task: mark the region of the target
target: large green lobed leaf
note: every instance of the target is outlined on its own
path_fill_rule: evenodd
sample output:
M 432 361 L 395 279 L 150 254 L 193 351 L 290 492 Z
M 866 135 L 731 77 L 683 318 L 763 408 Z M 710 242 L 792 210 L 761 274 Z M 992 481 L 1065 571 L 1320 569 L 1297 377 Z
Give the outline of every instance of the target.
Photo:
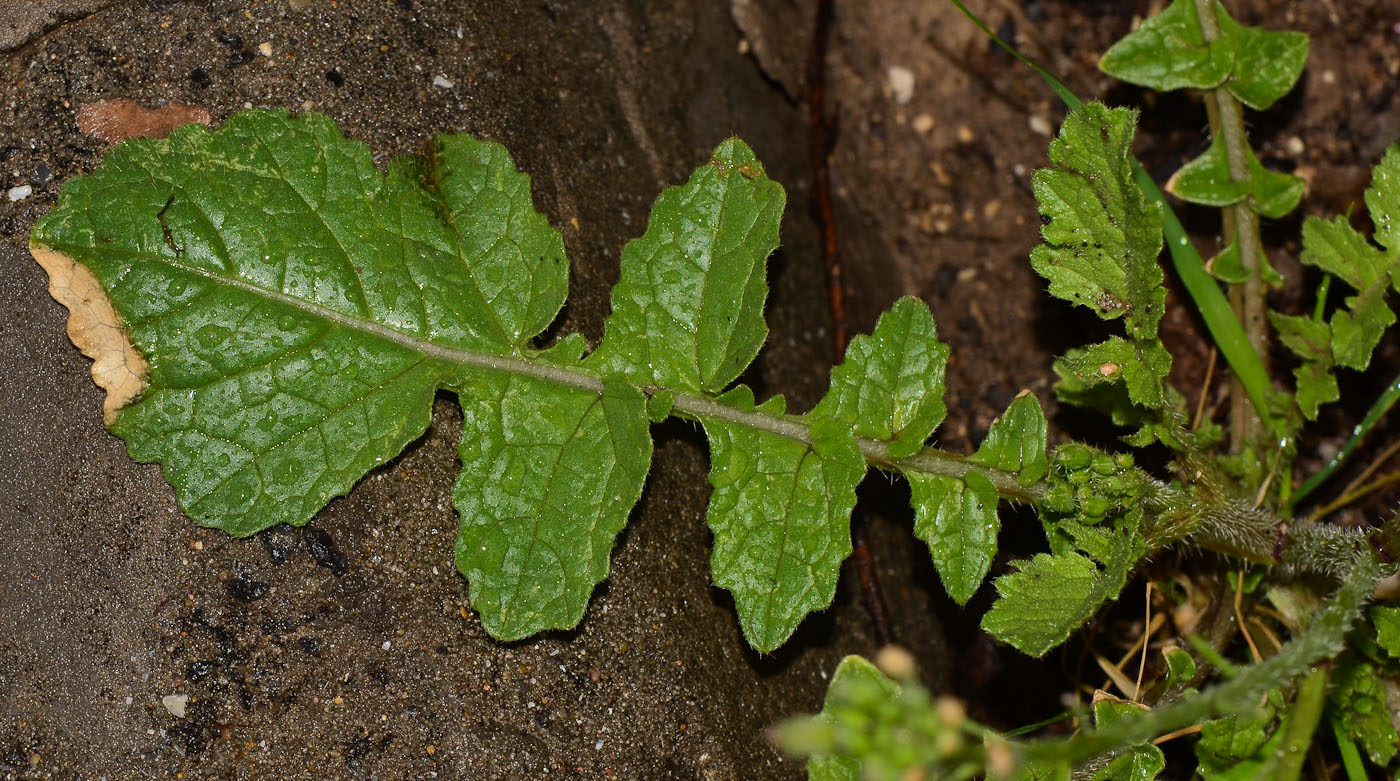
M 764 653 L 775 649 L 785 641 L 809 612 L 829 607 L 834 597 L 841 563 L 851 552 L 850 515 L 855 503 L 855 488 L 865 474 L 865 462 L 848 428 L 820 419 L 811 428 L 811 444 L 732 423 L 717 416 L 701 417 L 711 447 L 710 481 L 714 488 L 706 518 L 715 538 L 711 565 L 715 584 L 732 592 L 745 636 L 754 648 Z M 742 385 L 721 400 L 738 409 L 782 416 L 782 397 L 776 397 L 755 409 L 751 392 Z
M 641 489 L 651 454 L 641 393 L 609 390 L 577 368 L 580 340 L 568 340 L 574 371 L 549 373 L 543 364 L 570 365 L 568 357 L 539 356 L 528 343 L 552 321 L 565 299 L 568 269 L 560 236 L 532 206 L 528 181 L 500 145 L 463 136 L 440 136 L 422 155 L 393 161 L 381 175 L 363 144 L 344 139 L 328 117 L 255 110 L 234 116 L 218 132 L 187 125 L 164 140 L 138 140 L 118 146 L 95 174 L 73 180 L 33 234 L 36 257 L 53 269 L 73 261 L 95 274 L 126 330 L 126 338 L 150 363 L 141 394 L 111 416 L 110 425 L 138 460 L 161 462 L 182 506 L 196 521 L 243 536 L 282 522 L 300 524 L 424 432 L 437 388 L 458 390 L 464 406 L 463 475 L 454 496 L 463 521 L 458 558 L 486 627 L 502 638 L 576 624 L 594 585 L 606 576 L 608 553 Z

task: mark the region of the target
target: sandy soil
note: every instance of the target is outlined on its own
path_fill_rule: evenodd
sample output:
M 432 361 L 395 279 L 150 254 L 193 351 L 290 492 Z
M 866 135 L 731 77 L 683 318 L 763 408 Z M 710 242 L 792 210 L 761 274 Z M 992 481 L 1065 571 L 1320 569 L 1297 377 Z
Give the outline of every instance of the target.
M 793 0 L 716 2 L 449 2 L 442 0 L 87 1 L 20 0 L 1 9 L 0 164 L 5 190 L 28 185 L 28 197 L 0 201 L 0 363 L 10 371 L 0 402 L 0 776 L 7 778 L 488 778 L 572 774 L 584 777 L 791 778 L 802 770 L 766 744 L 764 729 L 786 715 L 818 709 L 828 675 L 842 655 L 876 650 L 850 572 L 831 611 L 810 618 L 785 649 L 762 659 L 744 646 L 728 596 L 709 586 L 704 439 L 684 425 L 662 425 L 648 488 L 579 629 L 503 645 L 484 635 L 450 562 L 456 518 L 449 502 L 460 418 L 450 397 L 439 398 L 430 432 L 307 525 L 239 541 L 187 522 L 155 466 L 134 464 L 101 425 L 101 398 L 25 245 L 28 229 L 68 178 L 98 165 L 106 143 L 77 129 L 79 107 L 106 98 L 200 106 L 217 122 L 247 105 L 325 111 L 381 156 L 413 151 L 435 133 L 467 131 L 503 142 L 534 180 L 536 205 L 563 231 L 572 261 L 572 295 L 558 328 L 599 338 L 621 245 L 640 232 L 659 188 L 681 180 L 726 135 L 744 136 L 790 193 L 783 248 L 771 263 L 770 344 L 746 380 L 804 410 L 822 394 L 831 360 L 823 273 L 811 213 L 801 75 L 810 26 Z M 954 350 L 942 446 L 968 452 L 1018 390 L 1032 389 L 1053 413 L 1049 360 L 1096 325 L 1044 299 L 1025 259 L 1039 225 L 1027 183 L 1061 114 L 1050 93 L 941 4 L 873 0 L 859 13 L 838 2 L 828 86 L 840 129 L 832 164 L 855 330 L 863 330 L 900 293 L 925 297 Z M 1369 167 L 1400 130 L 1395 4 L 1253 2 L 1231 3 L 1242 21 L 1303 29 L 1316 37 L 1304 88 L 1253 123 L 1262 158 L 1308 175 L 1312 187 L 1301 212 L 1337 211 L 1358 200 Z M 972 698 L 975 713 L 996 723 L 1020 723 L 1057 711 L 1061 659 L 1034 662 L 994 648 L 975 628 L 988 588 L 964 611 L 944 597 L 922 546 L 910 536 L 905 489 L 873 478 L 862 492 L 872 512 L 875 551 L 900 640 L 914 650 L 927 684 Z M 1201 150 L 1204 109 L 1186 97 L 1158 101 L 1096 75 L 1092 62 L 1148 4 L 1026 2 L 1014 16 L 992 0 L 970 5 L 1058 69 L 1081 94 L 1149 108 L 1139 151 L 1162 176 Z M 1180 387 L 1199 387 L 1207 350 L 1188 313 L 1170 321 Z M 1010 513 L 1002 560 L 1040 545 L 1031 517 Z M 1276 266 L 1296 281 L 1296 219 L 1270 234 Z M 1192 214 L 1204 251 L 1214 246 L 1210 214 Z M 1053 682 L 1027 694 L 1025 680 Z

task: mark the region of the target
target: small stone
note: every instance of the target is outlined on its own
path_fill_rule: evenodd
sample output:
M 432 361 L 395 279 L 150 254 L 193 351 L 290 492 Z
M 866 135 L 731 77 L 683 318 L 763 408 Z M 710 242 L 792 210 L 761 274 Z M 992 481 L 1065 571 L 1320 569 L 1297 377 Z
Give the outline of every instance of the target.
M 455 83 L 447 78 L 443 75 L 439 74 L 434 76 L 432 83 L 435 86 L 446 89 L 451 89 L 455 87 Z
M 272 44 L 266 41 L 259 44 L 258 49 L 260 54 L 265 57 L 271 57 L 272 53 Z
M 32 186 L 27 184 L 13 187 L 8 190 L 8 199 L 12 202 L 23 200 L 31 196 L 33 191 Z
M 1028 125 L 1030 130 L 1039 135 L 1046 137 L 1050 137 L 1053 133 L 1052 125 L 1048 119 L 1038 114 L 1031 114 L 1028 119 Z
M 913 121 L 913 127 L 919 134 L 927 134 L 932 131 L 935 124 L 934 118 L 930 115 L 925 113 L 917 115 Z
M 1291 156 L 1297 157 L 1302 155 L 1306 148 L 1302 139 L 1298 135 L 1293 135 L 1285 140 L 1284 145 L 1286 152 Z
M 169 713 L 177 718 L 184 718 L 186 714 L 186 707 L 189 699 L 189 695 L 183 694 L 173 694 L 162 697 L 161 703 Z
M 906 104 L 912 99 L 915 83 L 915 78 L 913 72 L 906 68 L 899 66 L 892 66 L 887 70 L 888 81 L 892 96 L 897 104 Z
M 957 131 L 957 139 L 960 143 L 967 144 L 972 143 L 975 138 L 975 136 L 971 128 L 966 125 L 960 125 Z

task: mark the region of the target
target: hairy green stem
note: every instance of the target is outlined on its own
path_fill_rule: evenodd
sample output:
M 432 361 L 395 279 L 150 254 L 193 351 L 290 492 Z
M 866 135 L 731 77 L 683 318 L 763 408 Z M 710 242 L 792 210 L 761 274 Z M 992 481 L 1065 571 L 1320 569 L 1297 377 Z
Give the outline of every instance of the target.
M 1258 217 L 1246 199 L 1224 209 L 1227 231 L 1239 244 L 1241 263 L 1247 277 L 1238 298 L 1238 313 L 1253 349 L 1268 370 L 1269 333 L 1264 284 L 1259 271 L 1259 261 L 1262 245 L 1260 237 Z M 1210 97 L 1216 108 L 1213 132 L 1223 137 L 1231 179 L 1238 182 L 1248 182 L 1250 178 L 1248 159 L 1249 144 L 1245 129 L 1241 104 L 1223 85 L 1210 92 Z M 1232 410 L 1232 421 L 1238 421 L 1237 439 L 1231 444 L 1237 451 L 1246 442 L 1258 442 L 1265 432 L 1261 417 L 1242 403 Z M 1222 37 L 1213 7 L 1218 0 L 1195 0 L 1198 22 L 1204 39 L 1208 44 Z M 1236 385 L 1237 395 L 1244 387 Z
M 1305 630 L 1284 646 L 1278 654 L 1242 670 L 1230 680 L 1172 705 L 1165 706 L 1094 732 L 1085 733 L 1072 738 L 1040 741 L 1024 746 L 1022 756 L 1029 760 L 1068 759 L 1073 762 L 1082 761 L 1125 744 L 1137 744 L 1190 724 L 1195 724 L 1225 713 L 1247 713 L 1269 689 L 1309 673 L 1318 662 L 1333 657 L 1345 647 L 1348 632 L 1361 613 L 1377 580 L 1394 569 L 1366 550 L 1360 554 L 1339 588 Z

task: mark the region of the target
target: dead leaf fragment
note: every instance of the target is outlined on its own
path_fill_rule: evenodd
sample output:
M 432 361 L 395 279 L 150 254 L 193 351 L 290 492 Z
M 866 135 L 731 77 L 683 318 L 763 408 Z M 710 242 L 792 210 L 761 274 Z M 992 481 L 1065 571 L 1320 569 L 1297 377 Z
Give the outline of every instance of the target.
M 30 244 L 31 254 L 46 271 L 50 279 L 49 291 L 52 297 L 69 310 L 67 333 L 71 341 L 85 355 L 94 360 L 91 373 L 96 384 L 108 393 L 104 404 L 104 423 L 109 425 L 115 421 L 121 409 L 144 389 L 148 372 L 148 363 L 131 343 L 120 319 L 100 283 L 91 271 L 65 254 L 37 244 Z
M 113 143 L 136 137 L 164 138 L 177 126 L 193 122 L 208 125 L 211 121 L 211 115 L 205 109 L 187 104 L 171 103 L 157 109 L 147 109 L 131 99 L 121 98 L 80 105 L 76 122 L 82 132 Z

